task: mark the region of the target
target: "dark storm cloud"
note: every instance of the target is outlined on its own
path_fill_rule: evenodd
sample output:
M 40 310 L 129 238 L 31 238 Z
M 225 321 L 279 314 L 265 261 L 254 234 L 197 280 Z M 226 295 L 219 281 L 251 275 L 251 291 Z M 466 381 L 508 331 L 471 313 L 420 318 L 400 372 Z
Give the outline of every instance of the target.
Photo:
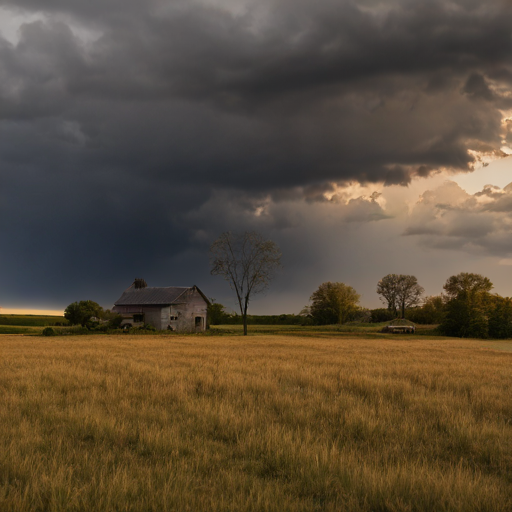
M 472 97 L 476 99 L 480 98 L 491 101 L 495 98 L 484 78 L 481 74 L 473 73 L 468 78 L 464 87 L 463 91 Z
M 92 287 L 98 280 L 119 285 L 119 274 L 134 274 L 140 261 L 155 275 L 194 246 L 204 250 L 212 231 L 199 229 L 218 214 L 223 219 L 214 225 L 221 230 L 257 217 L 260 226 L 283 230 L 298 219 L 275 205 L 325 200 L 335 183 L 354 181 L 405 185 L 441 168 L 469 171 L 475 157 L 468 150 L 498 152 L 504 135 L 501 110 L 510 108 L 512 9 L 509 2 L 444 1 L 320 2 L 281 0 L 240 4 L 186 2 L 140 1 L 0 0 L 4 13 L 39 15 L 41 19 L 21 25 L 17 42 L 0 39 L 0 207 L 4 249 L 0 257 L 4 265 L 26 269 L 43 264 L 44 278 L 31 271 L 22 279 L 20 270 L 10 273 L 8 289 L 13 290 L 20 282 L 65 283 L 82 267 Z M 358 222 L 387 218 L 375 201 L 354 198 L 341 218 Z M 234 195 L 238 201 L 218 203 Z
M 100 31 L 101 37 L 89 44 L 81 44 L 65 22 L 37 22 L 22 27 L 20 44 L 11 49 L 4 47 L 5 73 L 9 75 L 3 96 L 3 117 L 19 119 L 46 116 L 75 120 L 90 144 L 102 144 L 104 159 L 112 154 L 126 170 L 126 152 L 136 173 L 152 148 L 147 172 L 158 173 L 163 168 L 188 167 L 187 177 L 221 185 L 271 189 L 284 186 L 353 179 L 407 184 L 410 176 L 443 166 L 465 170 L 473 159 L 467 152 L 471 139 L 498 148 L 501 114 L 488 103 L 498 102 L 500 96 L 490 90 L 485 74 L 509 71 L 512 11 L 500 1 L 477 7 L 473 2 L 390 2 L 386 11 L 366 3 L 366 10 L 351 2 L 275 2 L 267 5 L 272 15 L 258 27 L 255 7 L 243 15 L 195 3 L 127 2 L 101 2 L 44 2 L 44 12 L 54 17 L 65 14 L 69 25 L 78 24 Z M 16 2 L 17 9 L 41 10 L 40 2 Z

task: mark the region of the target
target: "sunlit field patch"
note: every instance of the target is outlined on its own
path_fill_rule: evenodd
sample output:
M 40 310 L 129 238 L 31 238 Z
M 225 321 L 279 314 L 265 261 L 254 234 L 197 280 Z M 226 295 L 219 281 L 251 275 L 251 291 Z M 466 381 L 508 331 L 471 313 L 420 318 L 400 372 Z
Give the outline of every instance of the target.
M 0 510 L 11 511 L 150 511 L 181 510 L 202 511 L 302 511 L 325 510 L 374 511 L 512 511 L 512 353 L 505 350 L 511 342 L 494 345 L 480 341 L 402 336 L 371 339 L 323 333 L 321 337 L 276 335 L 240 336 L 90 336 L 52 338 L 0 335 Z

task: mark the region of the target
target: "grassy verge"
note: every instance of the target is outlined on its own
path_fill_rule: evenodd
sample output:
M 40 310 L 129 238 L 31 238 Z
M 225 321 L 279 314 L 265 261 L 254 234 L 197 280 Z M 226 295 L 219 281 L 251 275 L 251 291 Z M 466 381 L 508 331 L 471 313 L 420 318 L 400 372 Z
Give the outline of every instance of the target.
M 5 511 L 154 511 L 177 510 L 208 511 L 468 511 L 512 511 L 512 404 L 511 353 L 483 350 L 481 341 L 402 336 L 373 338 L 326 335 L 313 338 L 279 335 L 203 337 L 165 336 L 0 337 L 0 510 Z
M 357 325 L 337 325 L 315 326 L 285 325 L 248 325 L 248 334 L 278 334 L 301 333 L 339 333 L 343 332 L 348 333 L 361 332 L 365 333 L 380 332 L 384 324 L 361 324 Z M 213 332 L 220 331 L 218 332 L 238 334 L 243 333 L 243 325 L 227 325 L 213 325 L 209 327 Z
M 40 334 L 45 327 L 30 327 L 26 326 L 8 325 L 0 325 L 0 334 Z
M 375 334 L 380 334 L 384 326 L 388 325 L 388 322 L 381 323 L 354 323 L 342 325 L 309 326 L 291 325 L 252 325 L 248 326 L 248 335 L 275 334 L 302 335 L 306 336 L 332 334 L 344 334 L 355 335 L 360 334 L 364 335 Z M 211 333 L 222 334 L 243 334 L 243 325 L 225 325 L 214 325 L 210 326 Z M 436 325 L 416 325 L 416 335 L 435 335 Z
M 329 334 L 362 334 L 366 335 L 380 333 L 387 322 L 382 323 L 353 323 L 345 325 L 312 326 L 290 325 L 249 325 L 249 335 L 284 334 L 288 335 L 311 336 Z M 64 317 L 29 315 L 1 315 L 0 320 L 0 334 L 40 334 L 45 326 L 51 326 L 57 334 L 82 334 L 86 331 L 78 326 L 69 326 Z M 243 325 L 212 325 L 206 335 L 237 335 L 243 333 Z M 435 326 L 423 326 L 417 325 L 417 334 L 435 335 Z M 161 335 L 167 335 L 168 331 L 154 333 Z M 99 331 L 90 334 L 104 334 Z M 120 329 L 116 334 L 124 334 Z M 142 332 L 137 332 L 137 334 L 149 334 Z M 56 323 L 64 325 L 55 326 Z

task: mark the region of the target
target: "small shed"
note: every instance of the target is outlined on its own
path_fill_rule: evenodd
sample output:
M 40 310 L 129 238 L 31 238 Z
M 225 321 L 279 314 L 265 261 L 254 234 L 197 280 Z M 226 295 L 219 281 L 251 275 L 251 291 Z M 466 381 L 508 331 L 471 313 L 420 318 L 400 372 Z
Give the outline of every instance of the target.
M 138 278 L 121 296 L 114 304 L 113 311 L 124 317 L 120 327 L 136 327 L 148 324 L 159 330 L 171 330 L 187 332 L 195 332 L 204 331 L 207 326 L 207 309 L 210 302 L 204 294 L 197 286 L 187 287 L 148 287 L 144 280 Z
M 396 319 L 392 321 L 382 329 L 382 333 L 388 333 L 405 334 L 409 333 L 411 334 L 415 333 L 416 328 L 414 323 L 408 320 L 404 319 Z

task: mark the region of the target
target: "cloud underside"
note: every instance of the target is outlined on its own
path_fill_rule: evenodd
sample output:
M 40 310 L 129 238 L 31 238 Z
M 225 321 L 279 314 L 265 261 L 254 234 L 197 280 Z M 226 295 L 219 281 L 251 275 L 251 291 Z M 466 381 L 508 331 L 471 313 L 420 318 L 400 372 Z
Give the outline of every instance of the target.
M 117 2 L 50 2 L 0 1 L 1 5 L 46 15 L 46 19 L 22 25 L 18 44 L 0 43 L 2 154 L 19 165 L 44 167 L 46 172 L 64 168 L 63 157 L 72 161 L 77 172 L 101 167 L 105 172 L 119 170 L 128 178 L 142 174 L 175 186 L 197 183 L 203 186 L 265 191 L 330 182 L 356 181 L 406 185 L 414 176 L 425 176 L 442 168 L 469 171 L 476 160 L 473 152 L 495 154 L 511 139 L 502 112 L 512 109 L 510 51 L 511 8 L 499 1 L 480 5 L 472 1 L 374 2 L 270 2 L 246 3 L 244 9 L 235 13 L 220 2 L 215 6 L 194 2 Z M 90 41 L 79 34 L 92 33 Z

